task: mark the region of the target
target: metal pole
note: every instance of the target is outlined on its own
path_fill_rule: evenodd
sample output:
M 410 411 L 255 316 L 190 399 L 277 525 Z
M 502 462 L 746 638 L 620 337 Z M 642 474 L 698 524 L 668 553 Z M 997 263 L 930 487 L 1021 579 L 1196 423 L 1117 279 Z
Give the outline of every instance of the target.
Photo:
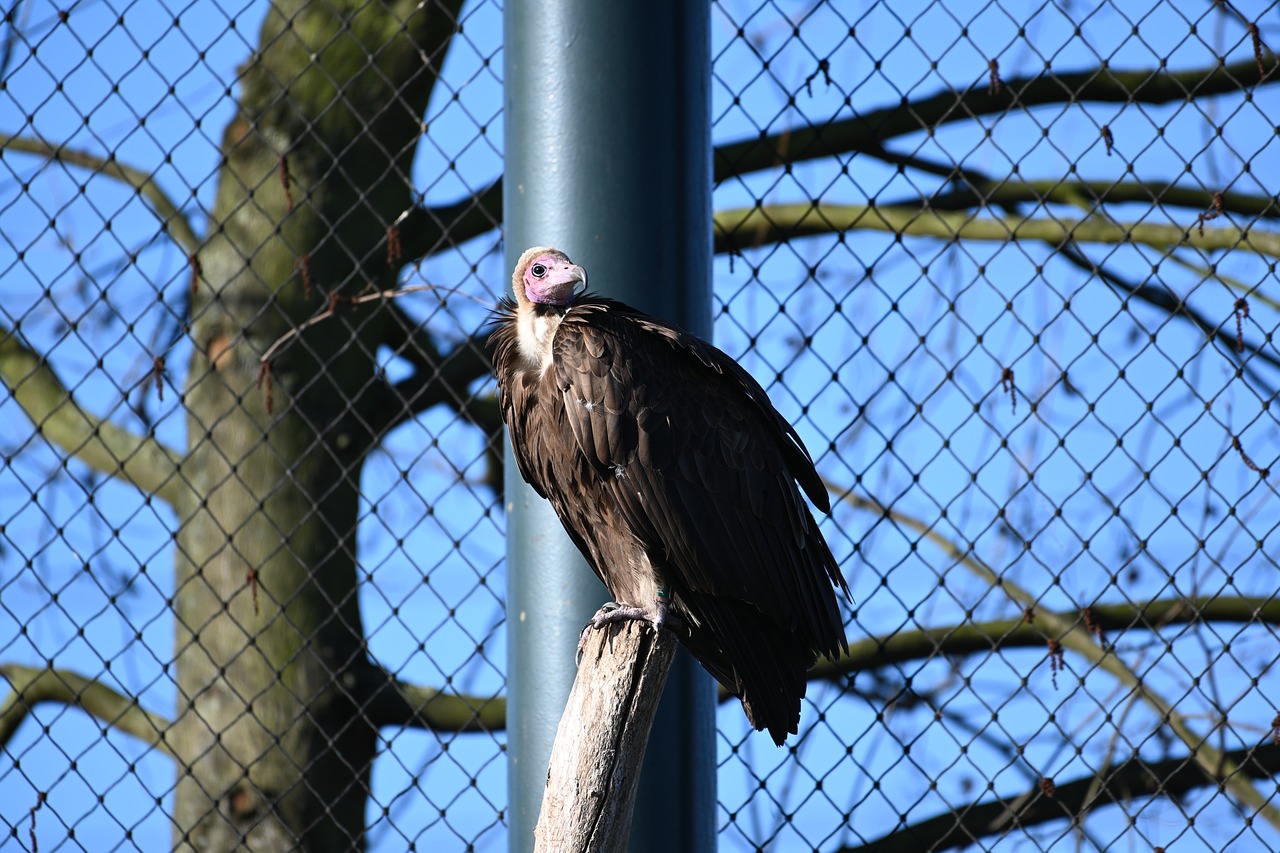
M 605 2 L 598 0 L 507 0 L 504 13 L 505 143 L 504 212 L 507 269 L 529 245 L 557 246 L 588 270 L 591 289 L 618 298 L 705 337 L 710 335 L 711 202 L 709 3 L 680 0 Z M 552 511 L 521 481 L 508 451 L 508 702 L 510 851 L 531 851 L 552 742 L 575 672 L 574 649 L 581 626 L 608 596 L 568 540 Z M 648 749 L 634 816 L 631 850 L 710 851 L 715 847 L 714 682 L 682 651 L 673 667 Z

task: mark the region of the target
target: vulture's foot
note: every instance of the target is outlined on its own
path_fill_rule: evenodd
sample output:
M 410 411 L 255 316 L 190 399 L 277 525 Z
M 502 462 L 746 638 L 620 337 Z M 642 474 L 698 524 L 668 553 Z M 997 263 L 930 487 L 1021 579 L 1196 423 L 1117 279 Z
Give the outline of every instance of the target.
M 645 621 L 651 624 L 655 631 L 661 631 L 664 627 L 673 630 L 679 635 L 688 633 L 683 618 L 669 613 L 669 598 L 659 595 L 649 607 L 645 607 L 609 602 L 603 605 L 587 623 L 581 632 L 577 648 L 577 659 L 581 658 L 590 632 L 617 622 L 628 621 Z

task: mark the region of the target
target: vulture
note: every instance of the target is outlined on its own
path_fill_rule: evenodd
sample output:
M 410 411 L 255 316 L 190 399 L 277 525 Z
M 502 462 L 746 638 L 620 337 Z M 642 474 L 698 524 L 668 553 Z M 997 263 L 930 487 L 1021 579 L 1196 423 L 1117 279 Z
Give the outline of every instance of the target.
M 586 292 L 587 273 L 556 248 L 537 247 L 523 253 L 513 272 L 513 294 L 495 310 L 491 343 L 501 411 L 522 478 L 551 503 L 568 534 L 617 602 L 604 605 L 582 632 L 624 619 L 641 619 L 673 631 L 685 647 L 720 683 L 740 699 L 749 722 L 780 745 L 797 730 L 807 671 L 821 655 L 835 660 L 847 647 L 836 590 L 849 597 L 849 588 L 803 497 L 827 514 L 831 509 L 825 487 L 795 429 L 774 409 L 762 387 L 733 359 L 709 343 L 620 302 Z

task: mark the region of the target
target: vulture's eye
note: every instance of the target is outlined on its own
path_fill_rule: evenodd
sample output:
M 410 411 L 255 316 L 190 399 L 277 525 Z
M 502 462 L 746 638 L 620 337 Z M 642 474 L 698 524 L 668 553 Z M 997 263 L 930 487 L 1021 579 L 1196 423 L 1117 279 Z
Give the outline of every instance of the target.
M 536 263 L 530 269 L 535 278 L 541 278 L 545 276 L 547 272 L 547 267 L 541 263 Z

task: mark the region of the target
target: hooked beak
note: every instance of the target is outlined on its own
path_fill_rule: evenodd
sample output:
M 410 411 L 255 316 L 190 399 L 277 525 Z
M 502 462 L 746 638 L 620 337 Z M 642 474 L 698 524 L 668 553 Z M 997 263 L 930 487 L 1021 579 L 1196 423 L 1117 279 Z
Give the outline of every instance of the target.
M 583 293 L 587 288 L 587 274 L 584 268 L 576 264 L 570 266 L 566 271 L 572 279 L 576 281 L 574 288 L 574 294 Z

